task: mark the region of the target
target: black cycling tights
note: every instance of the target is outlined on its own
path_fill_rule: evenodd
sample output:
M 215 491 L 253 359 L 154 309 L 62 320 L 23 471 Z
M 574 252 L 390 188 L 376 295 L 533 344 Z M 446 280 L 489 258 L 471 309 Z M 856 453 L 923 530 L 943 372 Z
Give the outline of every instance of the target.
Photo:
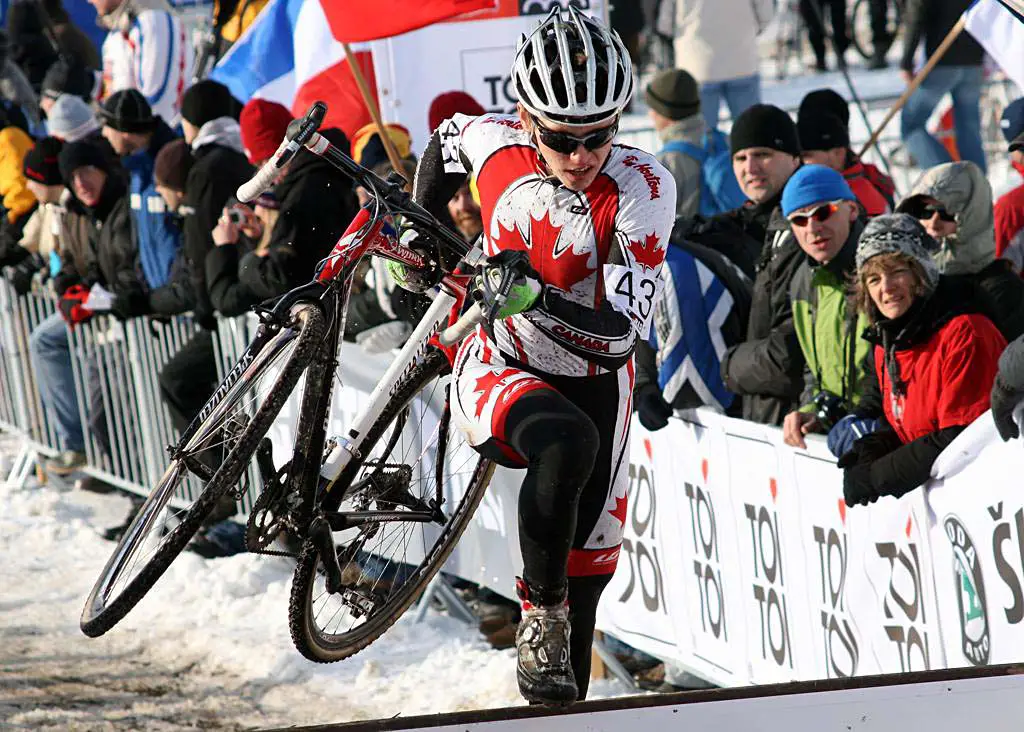
M 570 548 L 583 548 L 607 502 L 614 458 L 611 452 L 619 401 L 617 377 L 611 374 L 591 378 L 544 377 L 554 388 L 528 391 L 510 407 L 505 421 L 504 442 L 528 462 L 519 497 L 519 533 L 524 565 L 523 577 L 530 590 L 531 602 L 537 605 L 557 604 L 568 594 L 571 628 L 570 657 L 583 700 L 589 681 L 592 638 L 600 594 L 611 578 L 611 574 L 566 578 Z M 509 462 L 491 440 L 478 448 L 483 455 L 509 466 Z

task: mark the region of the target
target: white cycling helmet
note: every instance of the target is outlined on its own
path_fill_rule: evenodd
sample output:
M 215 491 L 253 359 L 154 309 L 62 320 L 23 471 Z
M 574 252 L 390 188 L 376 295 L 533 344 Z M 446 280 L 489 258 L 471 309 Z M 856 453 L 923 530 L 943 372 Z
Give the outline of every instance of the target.
M 534 116 L 567 125 L 593 125 L 609 119 L 620 113 L 631 97 L 634 85 L 631 63 L 628 53 L 618 34 L 571 6 L 565 18 L 557 5 L 529 36 L 523 35 L 519 42 L 511 74 L 520 102 Z

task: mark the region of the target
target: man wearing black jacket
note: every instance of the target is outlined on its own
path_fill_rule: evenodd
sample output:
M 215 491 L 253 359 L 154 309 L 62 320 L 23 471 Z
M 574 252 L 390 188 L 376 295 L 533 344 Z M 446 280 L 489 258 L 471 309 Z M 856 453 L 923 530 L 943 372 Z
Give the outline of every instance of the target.
M 722 374 L 727 390 L 742 396 L 742 415 L 744 419 L 767 424 L 781 425 L 785 415 L 797 406 L 802 388 L 803 358 L 794 328 L 789 292 L 791 279 L 804 258 L 779 207 L 784 185 L 800 165 L 800 145 L 795 123 L 782 109 L 769 105 L 754 105 L 736 119 L 730 135 L 734 171 L 741 188 L 750 200 L 744 207 L 720 216 L 741 228 L 746 235 L 764 242 L 757 263 L 746 340 L 728 349 L 722 361 Z
M 216 324 L 205 275 L 205 260 L 213 245 L 211 234 L 224 207 L 240 185 L 250 178 L 254 170 L 244 155 L 237 117 L 240 106 L 224 85 L 205 79 L 190 87 L 182 101 L 182 124 L 186 143 L 191 147 L 191 160 L 184 186 L 184 204 L 178 209 L 183 216 L 185 257 L 175 269 L 176 275 L 168 285 L 153 293 L 151 300 L 154 311 L 172 314 L 192 309 L 195 320 L 203 328 L 164 365 L 159 378 L 161 393 L 177 429 L 184 430 L 216 387 L 217 379 L 212 334 Z
M 180 211 L 183 215 L 185 260 L 167 287 L 153 293 L 152 304 L 156 313 L 173 314 L 193 310 L 196 321 L 209 331 L 215 327 L 214 313 L 205 279 L 205 259 L 213 244 L 211 234 L 229 198 L 233 197 L 238 187 L 252 176 L 254 170 L 244 155 L 237 118 L 239 106 L 226 87 L 214 81 L 204 80 L 190 87 L 183 97 L 182 112 L 184 136 L 191 149 L 192 161 L 185 183 L 185 198 Z
M 275 297 L 313 278 L 317 264 L 327 256 L 358 210 L 358 202 L 351 181 L 325 160 L 304 149 L 300 149 L 281 182 L 274 188 L 274 196 L 280 203 L 280 212 L 265 254 L 254 252 L 244 255 L 239 262 L 239 280 L 259 298 L 264 299 Z M 319 132 L 343 151 L 349 151 L 349 142 L 340 130 L 331 128 Z
M 92 313 L 83 306 L 93 285 L 101 285 L 115 296 L 112 313 L 125 318 L 144 300 L 145 289 L 138 270 L 138 253 L 133 236 L 126 182 L 120 171 L 112 167 L 108 150 L 96 140 L 84 140 L 63 146 L 58 158 L 62 178 L 93 223 L 89 231 L 89 256 L 82 260 L 86 271 L 79 273 L 81 280 L 63 291 L 59 304 L 60 312 L 71 325 L 90 319 Z M 44 402 L 53 410 L 65 451 L 46 463 L 46 470 L 61 475 L 71 473 L 84 463 L 84 431 L 78 413 L 68 335 L 63 323 L 48 319 L 35 329 L 30 340 L 30 351 L 39 389 Z M 98 377 L 89 380 L 94 389 L 87 397 L 90 429 L 107 449 L 107 434 Z

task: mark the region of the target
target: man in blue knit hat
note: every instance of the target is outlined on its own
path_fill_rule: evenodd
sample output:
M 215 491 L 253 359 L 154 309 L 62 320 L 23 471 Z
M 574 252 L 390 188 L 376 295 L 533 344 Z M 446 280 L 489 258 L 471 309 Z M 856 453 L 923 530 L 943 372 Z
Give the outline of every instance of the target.
M 871 432 L 872 424 L 851 425 L 853 417 L 846 416 L 859 401 L 869 344 L 858 336 L 867 325 L 848 304 L 846 293 L 848 278 L 854 273 L 857 242 L 863 227 L 855 195 L 841 173 L 825 166 L 805 165 L 790 178 L 783 191 L 781 209 L 805 257 L 789 285 L 795 330 L 805 359 L 804 380 L 805 386 L 798 409 L 789 413 L 783 421 L 784 441 L 791 446 L 806 448 L 804 437 L 808 432 L 830 432 L 839 422 L 844 435 L 852 428 Z

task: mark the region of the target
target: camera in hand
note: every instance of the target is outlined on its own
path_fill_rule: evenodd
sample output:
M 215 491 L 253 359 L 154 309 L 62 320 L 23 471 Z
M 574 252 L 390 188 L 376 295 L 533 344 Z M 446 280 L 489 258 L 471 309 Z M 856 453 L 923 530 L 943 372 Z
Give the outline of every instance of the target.
M 848 411 L 844 403 L 843 398 L 829 391 L 821 391 L 813 397 L 812 402 L 815 408 L 814 413 L 819 422 L 826 431 L 830 430 L 839 421 L 847 415 Z

